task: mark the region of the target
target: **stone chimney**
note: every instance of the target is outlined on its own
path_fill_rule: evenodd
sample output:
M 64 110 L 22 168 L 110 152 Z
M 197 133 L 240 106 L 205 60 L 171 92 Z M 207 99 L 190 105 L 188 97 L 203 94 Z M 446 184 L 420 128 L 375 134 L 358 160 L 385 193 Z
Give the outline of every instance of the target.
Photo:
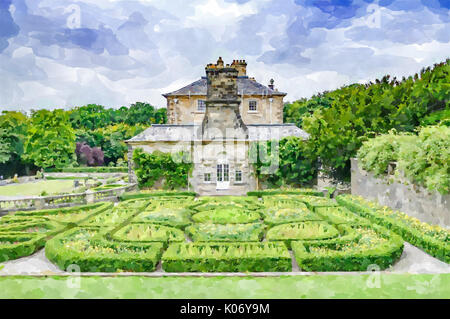
M 202 123 L 201 134 L 203 140 L 232 139 L 244 139 L 248 138 L 248 130 L 241 117 L 239 109 L 240 101 L 237 88 L 237 79 L 239 71 L 235 68 L 227 64 L 225 68 L 223 62 L 220 57 L 216 64 L 208 64 L 205 69 L 207 78 L 207 88 L 206 109 L 204 118 Z
M 238 76 L 246 76 L 246 68 L 247 64 L 245 60 L 233 60 L 231 67 L 236 68 L 234 69 L 238 70 Z

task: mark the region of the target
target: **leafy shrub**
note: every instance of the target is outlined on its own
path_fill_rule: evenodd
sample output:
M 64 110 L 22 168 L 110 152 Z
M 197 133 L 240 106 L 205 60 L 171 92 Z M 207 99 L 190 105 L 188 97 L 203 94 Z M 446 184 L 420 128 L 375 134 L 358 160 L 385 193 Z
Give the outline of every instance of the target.
M 424 186 L 430 190 L 436 190 L 443 194 L 450 193 L 450 127 L 442 126 L 431 126 L 421 128 L 418 135 L 396 135 L 392 133 L 379 136 L 364 143 L 358 152 L 358 157 L 363 169 L 373 172 L 376 176 L 383 175 L 386 171 L 389 162 L 398 161 L 398 169 L 411 181 Z
M 157 151 L 150 154 L 143 151 L 142 148 L 136 148 L 133 153 L 133 160 L 135 164 L 135 171 L 138 181 L 140 187 L 153 187 L 156 181 L 163 180 L 164 182 L 163 188 L 168 189 L 186 188 L 188 184 L 188 176 L 193 166 L 192 162 L 189 158 L 188 160 L 189 154 L 182 152 L 176 154 L 164 153 Z
M 316 161 L 309 156 L 304 156 L 307 152 L 305 146 L 306 142 L 302 138 L 292 136 L 285 137 L 278 141 L 268 141 L 252 142 L 249 149 L 249 155 L 250 161 L 255 168 L 257 176 L 261 184 L 266 184 L 270 186 L 277 186 L 288 185 L 297 186 L 310 184 L 316 175 Z M 272 168 L 275 164 L 277 168 L 274 171 Z
M 359 230 L 361 236 L 357 240 L 341 244 L 333 244 L 317 242 L 311 243 L 306 241 L 298 242 L 292 242 L 292 249 L 297 262 L 300 268 L 305 271 L 367 271 L 371 265 L 376 265 L 382 269 L 387 268 L 400 258 L 403 251 L 403 240 L 398 236 L 381 230 L 377 231 L 369 228 Z
M 289 249 L 291 241 L 304 240 L 317 240 L 330 239 L 339 236 L 339 232 L 336 228 L 329 224 L 325 222 L 317 221 L 305 221 L 307 222 L 285 224 L 279 225 L 269 229 L 266 236 L 267 240 L 272 241 L 283 241 Z
M 264 216 L 264 222 L 271 226 L 288 223 L 299 222 L 310 220 L 320 220 L 320 218 L 309 210 L 304 203 L 294 200 L 277 198 L 278 196 L 272 197 L 264 197 L 264 205 L 268 207 L 261 211 Z
M 288 251 L 284 245 L 279 243 L 241 243 L 237 244 L 233 243 L 176 243 L 170 245 L 167 251 L 163 254 L 162 261 L 162 267 L 167 272 L 245 272 L 250 271 L 254 272 L 275 271 L 291 271 L 292 267 L 290 255 Z
M 220 242 L 224 241 L 241 242 L 259 241 L 262 239 L 264 231 L 264 226 L 260 223 L 251 223 L 247 224 L 195 224 L 186 228 L 186 234 L 196 242 Z
M 102 239 L 101 236 L 96 228 L 75 228 L 56 236 L 47 242 L 45 252 L 47 258 L 63 270 L 66 270 L 69 265 L 77 264 L 82 272 L 109 272 L 126 271 L 141 272 L 145 271 L 149 272 L 154 271 L 162 253 L 163 247 L 163 243 L 136 243 L 110 242 Z
M 77 142 L 75 151 L 79 165 L 80 164 L 91 166 L 102 166 L 104 163 L 104 156 L 103 152 L 99 147 L 95 147 L 91 148 L 86 142 Z
M 193 221 L 199 223 L 227 224 L 231 224 L 252 223 L 260 220 L 260 216 L 258 213 L 252 211 L 248 211 L 236 208 L 218 208 L 213 210 L 207 211 L 203 211 L 192 216 Z
M 111 238 L 119 241 L 128 242 L 176 242 L 185 241 L 184 233 L 180 230 L 175 228 L 161 225 L 156 225 L 145 223 L 141 223 L 137 224 L 129 224 L 121 228 L 117 231 L 112 234 Z
M 438 226 L 434 226 L 421 222 L 417 219 L 400 212 L 394 211 L 387 207 L 382 207 L 375 203 L 369 202 L 360 197 L 348 195 L 341 195 L 336 198 L 339 203 L 359 215 L 368 219 L 374 223 L 381 225 L 400 235 L 404 240 L 423 249 L 431 255 L 450 264 L 450 246 L 449 231 Z
M 450 127 L 442 126 L 432 126 L 422 128 L 419 133 L 417 140 L 414 146 L 400 149 L 398 164 L 398 169 L 404 173 L 406 177 L 413 181 L 425 186 L 428 190 L 436 190 L 443 194 L 450 194 Z
M 397 135 L 393 130 L 388 134 L 380 135 L 363 143 L 357 154 L 363 169 L 373 172 L 377 176 L 387 173 L 388 163 L 397 161 L 400 149 L 403 145 L 412 143 L 415 139 L 413 135 Z

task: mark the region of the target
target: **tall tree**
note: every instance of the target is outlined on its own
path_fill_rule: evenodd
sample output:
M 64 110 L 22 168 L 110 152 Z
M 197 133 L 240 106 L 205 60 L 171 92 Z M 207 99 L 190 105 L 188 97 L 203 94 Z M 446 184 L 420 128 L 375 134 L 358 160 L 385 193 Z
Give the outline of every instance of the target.
M 31 125 L 28 131 L 26 142 L 24 147 L 25 151 L 24 155 L 25 159 L 37 166 L 42 168 L 53 167 L 68 167 L 76 161 L 75 148 L 76 148 L 74 132 L 70 124 L 68 113 L 60 109 L 52 111 L 45 110 L 33 111 L 31 119 Z

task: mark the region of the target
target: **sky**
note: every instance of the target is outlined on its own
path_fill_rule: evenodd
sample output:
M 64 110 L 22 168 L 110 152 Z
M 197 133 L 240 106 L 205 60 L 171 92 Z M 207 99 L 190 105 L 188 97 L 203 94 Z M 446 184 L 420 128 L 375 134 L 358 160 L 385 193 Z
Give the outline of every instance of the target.
M 245 59 L 248 64 L 246 73 L 265 85 L 272 77 L 275 81 L 275 87 L 288 94 L 284 101 L 290 101 L 356 82 L 364 83 L 387 74 L 400 77 L 413 74 L 422 68 L 443 61 L 450 56 L 450 0 L 182 0 L 41 0 L 0 0 L 0 110 L 20 110 L 66 108 L 94 103 L 110 107 L 126 106 L 137 101 L 148 102 L 158 107 L 165 107 L 166 103 L 161 94 L 176 90 L 204 76 L 206 64 L 215 62 L 220 55 L 227 64 L 234 59 Z

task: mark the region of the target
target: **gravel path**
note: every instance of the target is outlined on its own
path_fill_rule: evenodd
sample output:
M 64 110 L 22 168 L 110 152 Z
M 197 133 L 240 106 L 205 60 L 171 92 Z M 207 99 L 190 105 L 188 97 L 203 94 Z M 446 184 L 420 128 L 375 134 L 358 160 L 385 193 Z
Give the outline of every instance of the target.
M 419 249 L 405 242 L 404 251 L 399 261 L 392 267 L 382 272 L 385 273 L 401 273 L 424 274 L 429 274 L 450 273 L 450 265 L 447 264 L 431 256 Z M 71 274 L 61 270 L 47 259 L 43 249 L 33 255 L 15 260 L 5 262 L 0 265 L 0 276 L 21 275 L 43 276 L 54 275 L 66 275 Z M 204 277 L 225 276 L 277 276 L 286 275 L 290 276 L 307 275 L 357 275 L 372 272 L 304 272 L 299 270 L 298 266 L 293 257 L 293 272 L 287 272 L 239 273 L 167 273 L 162 270 L 160 262 L 155 272 L 141 273 L 82 273 L 83 277 L 92 275 L 99 276 L 145 276 L 152 277 L 175 276 L 200 276 Z

